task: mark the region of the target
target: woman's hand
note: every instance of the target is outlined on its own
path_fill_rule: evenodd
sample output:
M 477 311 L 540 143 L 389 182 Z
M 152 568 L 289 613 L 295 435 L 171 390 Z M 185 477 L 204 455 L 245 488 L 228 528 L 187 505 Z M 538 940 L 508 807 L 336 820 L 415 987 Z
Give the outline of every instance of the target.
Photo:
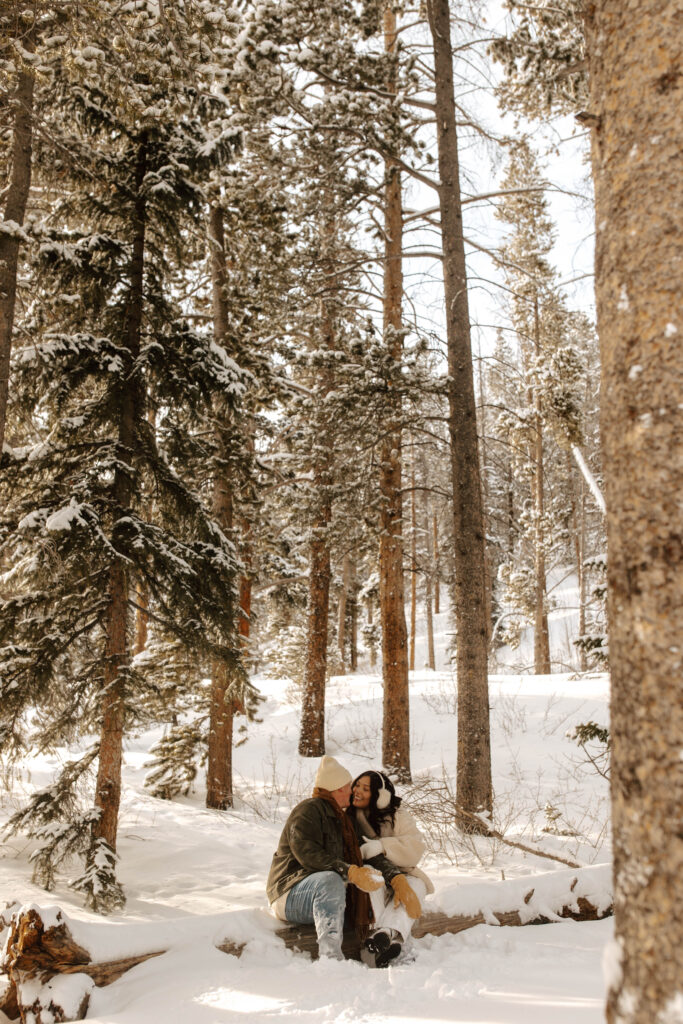
M 368 860 L 383 853 L 383 846 L 381 840 L 377 839 L 370 839 L 364 836 L 364 841 L 360 848 L 360 850 L 363 860 Z
M 397 875 L 391 879 L 390 884 L 394 891 L 394 906 L 403 905 L 409 917 L 416 919 L 421 915 L 421 907 L 420 902 L 415 892 L 410 885 L 405 875 Z

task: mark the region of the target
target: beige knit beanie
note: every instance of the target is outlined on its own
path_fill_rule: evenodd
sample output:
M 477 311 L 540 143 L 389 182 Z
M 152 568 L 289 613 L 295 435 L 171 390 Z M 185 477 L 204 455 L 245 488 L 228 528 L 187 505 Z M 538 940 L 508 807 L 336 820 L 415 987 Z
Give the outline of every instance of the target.
M 320 762 L 315 779 L 314 786 L 317 788 L 333 791 L 341 788 L 352 781 L 352 777 L 349 771 L 342 766 L 336 759 L 328 755 L 324 755 Z

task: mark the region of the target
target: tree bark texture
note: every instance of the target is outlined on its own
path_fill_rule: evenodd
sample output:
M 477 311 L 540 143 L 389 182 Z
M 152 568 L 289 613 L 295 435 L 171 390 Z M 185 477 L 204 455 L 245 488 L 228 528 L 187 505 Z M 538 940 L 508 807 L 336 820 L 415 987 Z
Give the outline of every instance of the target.
M 245 657 L 248 655 L 248 643 L 250 636 L 251 610 L 252 600 L 252 580 L 250 575 L 245 575 L 240 578 L 239 615 L 239 627 L 238 631 L 241 638 Z
M 146 648 L 148 637 L 148 626 L 149 618 L 148 614 L 149 604 L 149 591 L 145 581 L 138 581 L 135 586 L 136 615 L 135 616 L 135 635 L 133 653 L 137 655 L 141 654 Z
M 206 807 L 223 810 L 233 806 L 233 783 L 232 766 L 234 718 L 237 708 L 236 701 L 229 695 L 233 680 L 229 666 L 215 659 L 211 667 L 211 681 L 207 773 Z M 209 257 L 212 285 L 212 308 L 214 336 L 219 344 L 225 345 L 228 334 L 227 282 L 223 212 L 218 204 L 211 204 L 209 212 Z M 227 536 L 231 536 L 233 528 L 233 485 L 225 470 L 219 466 L 216 470 L 213 483 L 212 510 L 213 518 Z M 216 409 L 216 443 L 219 453 L 223 454 L 224 445 L 221 416 L 227 414 L 220 404 Z
M 487 660 L 488 639 L 485 542 L 477 432 L 460 185 L 448 0 L 428 0 L 427 7 L 434 52 L 437 135 L 440 182 L 440 200 L 449 378 L 449 431 L 453 492 L 453 511 L 455 554 L 455 584 L 456 664 L 458 691 L 458 737 L 457 782 L 458 803 L 467 811 L 492 810 L 492 793 Z
M 23 224 L 31 180 L 34 75 L 30 69 L 22 69 L 19 73 L 13 100 L 14 116 L 12 136 L 12 167 L 4 212 L 4 220 L 12 222 L 20 228 Z M 9 386 L 9 375 L 17 281 L 18 258 L 20 242 L 18 235 L 1 232 L 0 237 L 0 457 L 3 449 Z M 35 51 L 35 33 L 33 28 L 21 38 L 23 47 L 30 52 Z
M 683 234 L 683 119 L 683 11 L 678 0 L 598 0 L 589 7 L 587 25 L 593 130 L 593 166 L 596 190 L 596 293 L 602 368 L 601 422 L 607 515 L 612 757 L 611 782 L 615 888 L 615 932 L 621 970 L 613 971 L 606 1016 L 611 1024 L 650 1024 L 681 1020 L 681 955 L 683 936 L 680 889 L 683 872 L 683 776 L 680 752 L 683 729 L 683 659 L 681 637 L 683 614 L 683 265 L 680 251 Z
M 103 838 L 115 850 L 120 800 L 125 698 L 125 680 L 130 660 L 129 637 L 129 600 L 130 578 L 125 562 L 122 558 L 112 564 L 109 581 L 109 600 L 106 616 L 107 642 L 106 646 L 99 761 L 94 804 L 101 809 L 100 818 L 93 827 L 94 838 Z M 134 368 L 140 352 L 144 294 L 144 272 L 146 217 L 146 199 L 142 190 L 147 166 L 147 144 L 144 136 L 138 143 L 135 176 L 135 198 L 132 221 L 132 250 L 125 315 L 126 332 L 124 338 L 127 378 L 121 392 L 118 432 L 118 458 L 114 477 L 112 495 L 115 514 L 123 518 L 128 515 L 134 491 L 134 467 L 139 421 L 143 413 L 143 395 L 141 383 Z M 115 521 L 112 532 L 112 546 L 116 549 L 118 528 Z
M 381 500 L 379 557 L 380 579 L 380 610 L 382 633 L 383 712 L 382 758 L 385 769 L 402 782 L 410 781 L 409 683 L 407 632 L 404 606 L 402 469 L 401 398 L 390 393 L 387 397 L 388 401 L 386 437 L 382 445 L 379 482 Z M 385 253 L 384 276 L 384 333 L 390 354 L 397 362 L 402 355 L 402 294 L 403 290 L 402 253 L 403 218 L 400 173 L 395 161 L 387 160 L 385 166 Z M 383 18 L 385 51 L 395 53 L 397 40 L 397 21 L 393 9 L 387 3 Z M 388 91 L 396 92 L 396 83 L 393 76 L 387 84 Z

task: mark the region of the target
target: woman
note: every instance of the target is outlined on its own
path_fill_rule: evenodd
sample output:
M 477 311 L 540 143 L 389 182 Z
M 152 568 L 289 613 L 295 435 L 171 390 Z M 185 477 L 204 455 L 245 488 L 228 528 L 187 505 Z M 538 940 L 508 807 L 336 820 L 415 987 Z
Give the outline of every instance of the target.
M 409 939 L 413 922 L 420 914 L 425 895 L 435 890 L 429 878 L 417 865 L 425 850 L 425 844 L 412 815 L 402 804 L 401 798 L 397 796 L 392 782 L 384 772 L 369 770 L 357 777 L 352 784 L 352 801 L 347 812 L 355 821 L 364 861 L 372 862 L 374 857 L 385 857 L 402 870 L 402 874 L 392 879 L 390 885 L 370 894 L 376 926 L 364 944 L 361 954 L 363 961 L 373 966 L 385 966 L 400 953 L 403 945 Z

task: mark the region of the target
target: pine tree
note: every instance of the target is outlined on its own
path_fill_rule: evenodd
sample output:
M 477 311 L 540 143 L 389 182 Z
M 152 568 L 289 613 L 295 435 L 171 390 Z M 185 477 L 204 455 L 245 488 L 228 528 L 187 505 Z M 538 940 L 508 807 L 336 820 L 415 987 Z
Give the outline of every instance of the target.
M 485 536 L 482 502 L 465 255 L 451 36 L 450 10 L 447 0 L 428 0 L 427 9 L 434 63 L 440 203 L 449 381 L 448 390 L 454 544 L 454 609 L 456 624 L 456 659 L 458 686 L 458 751 L 457 782 L 458 802 L 463 814 L 462 826 L 467 829 L 477 828 L 473 814 L 492 811 L 491 763 L 487 660 L 488 637 Z
M 387 394 L 386 427 L 380 457 L 380 483 L 381 505 L 379 567 L 380 571 L 380 607 L 382 626 L 383 705 L 383 765 L 401 781 L 410 781 L 408 641 L 404 606 L 402 460 L 401 408 L 402 400 L 400 390 L 390 389 Z M 389 357 L 398 368 L 402 361 L 404 331 L 402 314 L 403 294 L 403 212 L 400 168 L 396 160 L 389 158 L 385 165 L 384 228 L 385 240 L 383 314 L 385 343 Z M 398 92 L 398 21 L 393 4 L 386 2 L 383 13 L 384 46 L 390 60 L 385 88 L 392 96 Z
M 505 76 L 498 89 L 498 95 L 504 108 L 515 111 L 531 119 L 544 117 L 553 112 L 570 113 L 585 108 L 588 97 L 588 83 L 583 5 L 577 0 L 540 0 L 532 5 L 520 0 L 506 0 L 504 6 L 511 14 L 511 24 L 507 33 L 494 41 L 490 48 L 491 55 L 504 65 Z
M 0 225 L 0 459 L 3 452 L 9 383 L 10 362 L 17 287 L 17 274 L 20 244 L 29 240 L 23 228 L 31 180 L 32 165 L 34 89 L 36 70 L 41 58 L 35 53 L 39 19 L 42 29 L 46 30 L 45 4 L 36 2 L 29 4 L 9 3 L 0 14 L 0 85 L 4 93 L 10 95 L 11 128 L 7 147 L 2 162 L 8 170 L 3 172 L 2 191 L 5 197 L 3 221 Z M 4 151 L 6 135 L 1 144 Z
M 489 378 L 499 409 L 495 430 L 509 447 L 504 460 L 507 476 L 507 503 L 502 514 L 508 521 L 506 556 L 498 559 L 499 574 L 505 585 L 505 599 L 520 618 L 508 618 L 503 636 L 514 644 L 525 621 L 534 621 L 535 641 L 534 671 L 549 672 L 547 572 L 575 560 L 580 591 L 579 636 L 585 635 L 586 560 L 602 548 L 599 523 L 592 527 L 590 542 L 587 536 L 585 502 L 578 516 L 576 494 L 580 485 L 568 457 L 571 452 L 580 466 L 588 467 L 582 452 L 589 437 L 589 418 L 594 418 L 599 372 L 594 332 L 586 318 L 569 310 L 556 282 L 556 275 L 548 260 L 553 242 L 553 227 L 540 186 L 541 178 L 536 158 L 525 140 L 514 145 L 503 187 L 508 193 L 499 205 L 498 216 L 512 227 L 500 253 L 510 291 L 509 307 L 515 348 L 502 345 L 497 353 L 497 369 Z M 590 462 L 599 454 L 595 429 L 590 440 Z M 589 375 L 595 380 L 592 398 L 586 383 Z M 514 507 L 519 510 L 513 527 Z M 512 384 L 504 381 L 514 374 Z
M 360 22 L 354 4 L 337 5 L 333 19 L 318 5 L 310 3 L 262 8 L 262 21 L 278 18 L 277 40 L 286 66 L 294 69 L 285 90 L 291 89 L 291 120 L 300 136 L 298 164 L 307 170 L 306 189 L 299 188 L 299 210 L 312 257 L 307 280 L 301 286 L 302 310 L 297 317 L 301 336 L 309 337 L 309 369 L 317 372 L 309 377 L 303 364 L 294 372 L 310 393 L 297 404 L 312 423 L 289 432 L 287 443 L 297 455 L 297 471 L 302 479 L 312 471 L 312 483 L 294 489 L 292 511 L 314 528 L 311 575 L 309 646 L 301 751 L 319 753 L 323 749 L 325 660 L 331 633 L 328 622 L 331 580 L 335 569 L 328 554 L 337 526 L 343 522 L 347 494 L 358 486 L 350 481 L 360 463 L 352 454 L 354 410 L 367 422 L 368 411 L 355 403 L 367 396 L 367 389 L 352 396 L 352 378 L 363 379 L 358 356 L 349 350 L 364 330 L 359 322 L 361 256 L 349 244 L 349 224 L 372 203 L 378 186 L 367 178 L 367 167 L 378 164 L 375 152 L 392 148 L 399 121 L 386 89 L 387 71 L 395 62 L 373 46 L 358 47 L 359 33 L 364 26 L 370 34 L 377 30 L 379 7 Z M 390 652 L 384 661 L 387 672 L 396 659 L 396 640 L 391 630 Z M 393 587 L 387 592 L 404 618 L 402 595 Z M 402 586 L 402 559 L 400 550 L 393 571 Z M 401 723 L 400 741 L 407 750 L 408 736 L 406 720 Z M 405 704 L 406 697 L 388 702 L 389 714 Z M 400 379 L 400 360 L 393 359 L 392 377 Z M 375 383 L 371 415 L 379 408 Z M 390 720 L 384 731 L 388 738 L 396 731 Z M 308 463 L 301 464 L 299 453 L 306 446 Z M 392 483 L 392 507 L 400 495 Z M 316 294 L 314 317 L 308 295 Z M 295 89 L 300 81 L 306 81 L 306 91 Z M 379 353 L 385 369 L 389 362 Z M 395 755 L 385 755 L 393 764 Z
M 502 189 L 514 193 L 502 199 L 497 212 L 498 217 L 512 225 L 512 233 L 503 247 L 507 280 L 514 293 L 511 302 L 512 321 L 517 335 L 523 379 L 526 383 L 527 403 L 521 414 L 525 422 L 522 431 L 517 432 L 518 440 L 526 447 L 530 474 L 530 513 L 527 526 L 532 533 L 533 572 L 534 670 L 538 675 L 551 672 L 549 643 L 546 556 L 548 528 L 545 497 L 546 457 L 541 400 L 536 378 L 557 340 L 553 320 L 552 272 L 547 258 L 553 243 L 553 228 L 547 212 L 547 202 L 541 191 L 527 191 L 540 185 L 540 174 L 534 155 L 526 142 L 522 141 L 512 147 L 508 171 L 502 183 Z
M 181 263 L 204 210 L 202 184 L 212 166 L 230 161 L 236 140 L 222 96 L 197 87 L 197 76 L 186 74 L 186 65 L 207 58 L 206 39 L 230 28 L 222 11 L 174 4 L 171 26 L 155 4 L 138 4 L 124 12 L 102 2 L 102 21 L 91 25 L 69 63 L 56 67 L 50 86 L 61 116 L 37 156 L 43 181 L 58 180 L 63 198 L 43 227 L 35 271 L 40 285 L 23 327 L 32 341 L 16 351 L 16 412 L 29 424 L 23 449 L 15 452 L 9 498 L 2 529 L 11 595 L 0 614 L 3 649 L 3 720 L 6 744 L 15 747 L 30 737 L 44 748 L 96 728 L 100 734 L 90 846 L 86 852 L 86 872 L 79 884 L 93 908 L 106 910 L 122 901 L 114 876 L 123 735 L 144 712 L 146 677 L 131 661 L 131 602 L 137 580 L 149 591 L 157 636 L 174 637 L 186 648 L 231 664 L 238 655 L 233 630 L 236 564 L 231 544 L 210 513 L 199 426 L 219 393 L 229 405 L 245 386 L 243 373 L 208 333 L 192 330 L 173 296 L 174 269 Z M 153 520 L 140 497 L 148 484 L 157 495 Z M 31 706 L 44 708 L 37 733 L 28 726 Z M 156 416 L 156 435 L 147 419 L 150 408 Z

